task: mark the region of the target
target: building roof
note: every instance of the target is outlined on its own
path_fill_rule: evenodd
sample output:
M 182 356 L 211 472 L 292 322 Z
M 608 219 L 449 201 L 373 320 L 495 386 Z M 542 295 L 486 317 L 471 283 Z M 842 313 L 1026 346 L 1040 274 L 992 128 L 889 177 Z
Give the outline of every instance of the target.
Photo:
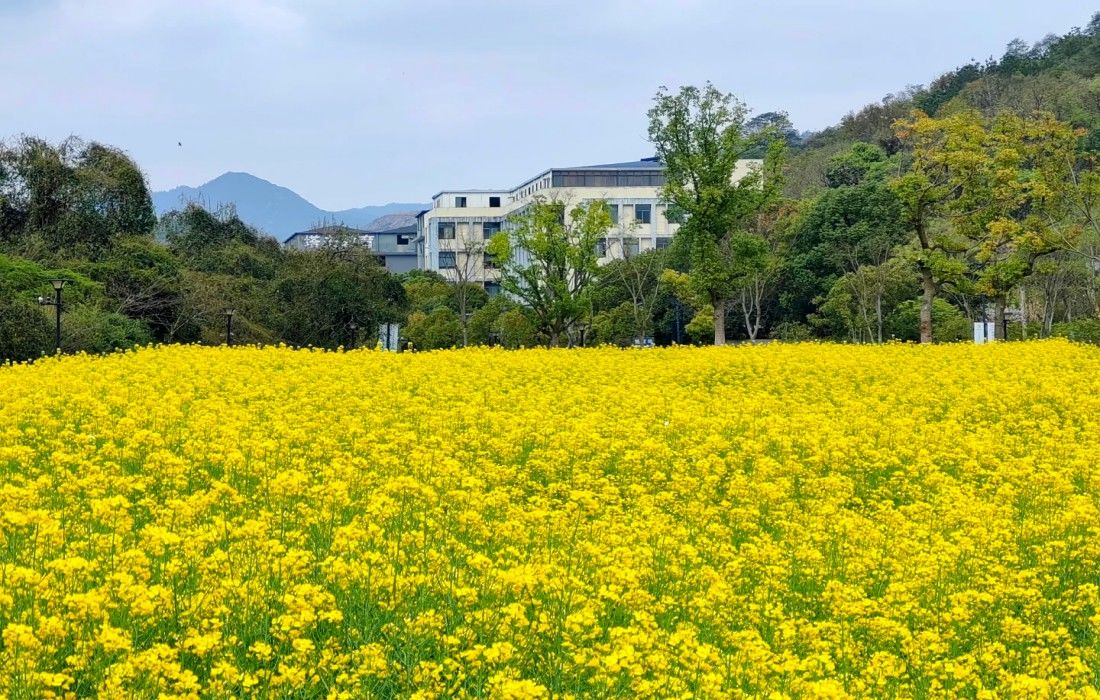
M 661 170 L 664 166 L 655 155 L 634 161 L 608 164 L 581 166 L 568 168 L 556 167 L 545 170 L 515 187 L 508 189 L 445 189 L 433 195 L 433 200 L 445 193 L 493 193 L 508 194 L 516 191 L 546 176 L 555 171 L 580 170 Z
M 365 235 L 371 233 L 368 231 L 357 229 L 340 224 L 331 224 L 329 225 L 322 225 L 306 231 L 295 232 L 286 238 L 283 242 L 288 243 L 296 237 L 304 236 L 355 235 Z
M 457 189 L 452 188 L 442 190 L 437 194 L 450 193 L 486 194 L 500 194 L 504 195 L 512 192 L 514 188 L 510 189 L 490 188 L 491 189 L 479 188 L 471 188 Z
M 556 168 L 553 170 L 634 170 L 647 169 L 660 170 L 664 167 L 657 157 L 648 157 L 635 161 L 607 164 L 580 166 L 569 168 Z
M 402 235 L 415 234 L 417 230 L 417 224 L 414 218 L 412 223 L 405 225 L 380 231 L 373 231 L 374 235 Z
M 355 228 L 341 224 L 332 224 L 319 226 L 299 233 L 317 235 L 348 234 L 365 234 L 371 231 Z

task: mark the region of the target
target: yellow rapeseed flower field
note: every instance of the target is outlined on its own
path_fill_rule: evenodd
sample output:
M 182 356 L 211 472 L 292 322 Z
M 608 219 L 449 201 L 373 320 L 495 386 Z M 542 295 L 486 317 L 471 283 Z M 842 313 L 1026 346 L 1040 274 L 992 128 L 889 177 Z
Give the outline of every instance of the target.
M 477 350 L 405 354 L 241 348 L 163 347 L 101 357 L 78 356 L 0 368 L 0 695 L 11 697 L 605 698 L 610 697 L 1096 697 L 1100 665 L 1100 350 L 1054 341 L 995 345 L 849 347 L 821 345 L 637 350 Z

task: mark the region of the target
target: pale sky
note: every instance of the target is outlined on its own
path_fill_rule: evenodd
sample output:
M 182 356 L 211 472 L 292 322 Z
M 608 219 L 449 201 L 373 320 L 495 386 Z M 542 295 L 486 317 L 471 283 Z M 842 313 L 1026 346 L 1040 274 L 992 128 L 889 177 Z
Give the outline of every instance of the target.
M 154 189 L 200 184 L 228 170 L 245 171 L 291 188 L 322 208 L 339 209 L 393 201 L 422 202 L 444 187 L 510 187 L 546 168 L 630 160 L 652 154 L 646 139 L 646 111 L 658 86 L 713 82 L 759 111 L 786 110 L 798 130 L 816 130 L 837 122 L 846 112 L 968 61 L 1000 55 L 1014 36 L 1031 42 L 1087 24 L 1094 9 L 1079 0 L 704 0 L 468 1 L 368 0 L 0 0 L 0 139 L 26 132 L 56 140 L 72 134 L 122 147 L 139 162 Z

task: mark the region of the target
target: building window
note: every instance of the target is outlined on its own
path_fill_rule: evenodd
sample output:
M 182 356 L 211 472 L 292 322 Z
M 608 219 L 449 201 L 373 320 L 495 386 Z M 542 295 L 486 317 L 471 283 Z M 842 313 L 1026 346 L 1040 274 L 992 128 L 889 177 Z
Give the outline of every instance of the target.
M 596 247 L 596 253 L 599 258 L 606 257 L 607 253 L 607 238 L 601 238 L 597 240 Z
M 467 205 L 467 197 L 463 196 L 455 196 L 455 208 L 465 208 Z
M 494 256 L 489 253 L 483 253 L 483 267 L 487 269 L 495 269 L 498 267 Z
M 647 224 L 651 223 L 652 213 L 652 205 L 648 204 L 637 204 L 635 207 L 635 220 L 640 223 Z
M 611 219 L 613 225 L 619 225 L 619 204 L 607 204 L 610 213 Z
M 497 282 L 489 281 L 484 283 L 484 288 L 488 295 L 488 296 L 493 297 L 499 294 L 501 290 L 501 285 Z
M 656 249 L 666 249 L 670 246 L 672 239 L 671 237 L 656 237 Z
M 625 237 L 622 241 L 624 256 L 628 257 L 637 256 L 640 249 L 638 237 Z
M 489 204 L 490 208 L 499 208 L 501 205 L 501 198 L 498 196 L 490 196 L 489 199 Z
M 438 224 L 439 228 L 439 240 L 451 240 L 455 239 L 455 224 L 452 222 L 442 222 Z
M 397 245 L 408 245 L 411 241 L 410 236 L 400 235 L 396 235 L 396 241 Z
M 559 187 L 659 187 L 664 185 L 666 180 L 664 173 L 660 170 L 649 170 L 627 171 L 612 170 L 556 171 L 552 174 L 552 186 Z
M 501 222 L 483 222 L 483 238 L 487 241 L 501 231 Z
M 438 253 L 439 265 L 439 269 L 456 269 L 456 253 L 453 251 L 442 251 Z

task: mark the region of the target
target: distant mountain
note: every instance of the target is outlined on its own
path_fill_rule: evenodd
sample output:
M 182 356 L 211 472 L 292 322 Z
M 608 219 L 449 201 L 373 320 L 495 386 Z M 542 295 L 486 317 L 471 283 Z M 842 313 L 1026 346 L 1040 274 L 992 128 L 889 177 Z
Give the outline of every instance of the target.
M 319 223 L 340 223 L 361 229 L 382 216 L 419 211 L 430 205 L 419 203 L 393 203 L 335 211 L 323 210 L 291 190 L 250 174 L 241 172 L 228 172 L 198 187 L 182 186 L 152 194 L 153 203 L 158 217 L 171 210 L 179 209 L 192 201 L 212 210 L 222 205 L 232 204 L 243 221 L 280 240 L 296 232 L 306 230 Z

